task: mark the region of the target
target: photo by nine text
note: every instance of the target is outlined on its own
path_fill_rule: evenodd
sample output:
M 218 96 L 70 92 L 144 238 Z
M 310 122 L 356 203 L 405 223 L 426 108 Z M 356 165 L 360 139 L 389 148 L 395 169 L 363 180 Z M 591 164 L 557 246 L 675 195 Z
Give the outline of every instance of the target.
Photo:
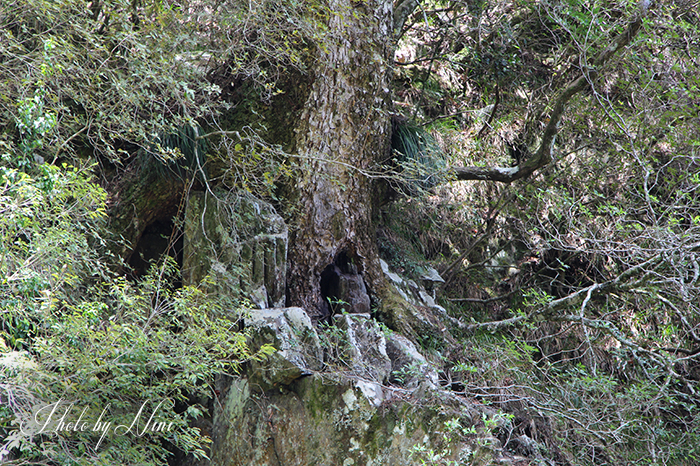
M 111 405 L 104 406 L 99 415 L 91 419 L 87 413 L 90 411 L 87 406 L 83 407 L 77 406 L 76 403 L 62 400 L 38 407 L 34 410 L 29 420 L 21 423 L 20 428 L 23 434 L 28 435 L 50 434 L 65 435 L 75 432 L 93 432 L 100 437 L 94 448 L 98 448 L 107 435 L 133 435 L 140 437 L 149 434 L 168 433 L 172 431 L 174 426 L 173 422 L 163 421 L 159 416 L 159 411 L 165 402 L 165 399 L 156 404 L 145 401 L 137 412 L 127 418 L 126 423 L 123 419 L 117 422 L 111 419 Z

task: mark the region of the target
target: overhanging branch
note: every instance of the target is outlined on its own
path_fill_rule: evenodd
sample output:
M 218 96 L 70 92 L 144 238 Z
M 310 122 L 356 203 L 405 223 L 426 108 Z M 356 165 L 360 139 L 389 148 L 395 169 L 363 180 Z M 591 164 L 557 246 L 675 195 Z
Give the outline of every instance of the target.
M 567 104 L 574 95 L 587 88 L 597 77 L 603 65 L 621 49 L 629 44 L 636 35 L 641 27 L 643 19 L 648 10 L 650 2 L 645 0 L 640 3 L 640 10 L 635 18 L 620 35 L 613 39 L 610 43 L 595 59 L 590 66 L 583 69 L 583 74 L 560 91 L 555 99 L 548 123 L 543 132 L 540 146 L 534 155 L 522 164 L 515 167 L 454 167 L 453 171 L 457 180 L 482 180 L 508 183 L 530 176 L 533 172 L 549 163 L 552 158 L 552 148 L 559 125 Z
M 491 331 L 509 327 L 537 316 L 541 316 L 541 318 L 553 321 L 568 320 L 581 322 L 582 316 L 563 318 L 556 311 L 572 307 L 590 298 L 594 293 L 597 294 L 621 287 L 626 281 L 635 276 L 646 276 L 661 260 L 661 256 L 657 255 L 620 273 L 617 277 L 601 283 L 595 283 L 561 298 L 553 300 L 525 314 L 521 314 L 505 320 L 465 324 L 457 319 L 452 318 L 451 322 L 461 330 L 471 332 L 483 329 Z M 586 318 L 584 323 L 594 321 Z
M 393 30 L 395 37 L 399 37 L 403 31 L 404 26 L 406 21 L 413 11 L 416 9 L 420 2 L 420 0 L 401 0 L 396 6 L 394 10 Z

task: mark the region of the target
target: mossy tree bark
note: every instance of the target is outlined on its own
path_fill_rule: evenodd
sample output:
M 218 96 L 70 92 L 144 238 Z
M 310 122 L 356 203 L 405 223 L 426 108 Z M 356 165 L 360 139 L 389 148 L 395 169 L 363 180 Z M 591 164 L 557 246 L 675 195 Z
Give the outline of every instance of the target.
M 323 317 L 325 306 L 321 285 L 321 275 L 328 266 L 337 265 L 349 272 L 361 274 L 370 290 L 377 289 L 381 279 L 375 240 L 371 225 L 372 181 L 362 173 L 388 153 L 390 140 L 390 77 L 393 47 L 392 0 L 332 0 L 329 11 L 333 12 L 327 19 L 327 33 L 323 46 L 318 48 L 316 66 L 311 73 L 314 80 L 296 132 L 299 163 L 303 173 L 296 186 L 300 201 L 291 243 L 288 285 L 288 304 L 304 307 L 315 318 Z

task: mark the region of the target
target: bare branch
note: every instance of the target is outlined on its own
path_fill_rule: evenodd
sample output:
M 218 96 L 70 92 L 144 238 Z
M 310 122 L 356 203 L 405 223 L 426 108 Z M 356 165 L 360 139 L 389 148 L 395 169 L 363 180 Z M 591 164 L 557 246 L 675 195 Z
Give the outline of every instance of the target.
M 522 288 L 516 288 L 506 294 L 488 298 L 484 299 L 474 298 L 448 298 L 447 300 L 451 302 L 465 302 L 481 304 L 486 304 L 492 302 L 498 301 L 502 301 L 508 299 L 516 293 L 522 291 Z
M 521 314 L 505 320 L 476 323 L 467 325 L 454 318 L 450 321 L 461 330 L 471 332 L 485 328 L 490 331 L 511 326 L 537 315 L 550 316 L 551 320 L 557 321 L 561 320 L 586 323 L 599 322 L 584 318 L 580 315 L 574 316 L 554 316 L 553 312 L 575 305 L 582 301 L 582 311 L 594 292 L 599 293 L 619 286 L 635 275 L 649 273 L 649 269 L 662 260 L 659 256 L 654 256 L 646 261 L 630 268 L 611 280 L 601 283 L 595 283 L 559 299 L 553 300 L 527 314 Z
M 598 293 L 620 286 L 624 282 L 630 278 L 640 273 L 645 274 L 649 273 L 649 269 L 662 260 L 661 256 L 655 256 L 647 260 L 626 270 L 615 278 L 602 283 L 595 283 L 587 287 L 581 289 L 564 297 L 551 301 L 544 306 L 539 312 L 550 314 L 554 311 L 562 309 L 574 305 L 583 300 L 582 296 L 594 291 Z
M 416 9 L 420 2 L 420 0 L 402 0 L 397 5 L 394 10 L 394 18 L 393 25 L 394 35 L 398 38 L 401 34 L 406 21 L 413 11 Z

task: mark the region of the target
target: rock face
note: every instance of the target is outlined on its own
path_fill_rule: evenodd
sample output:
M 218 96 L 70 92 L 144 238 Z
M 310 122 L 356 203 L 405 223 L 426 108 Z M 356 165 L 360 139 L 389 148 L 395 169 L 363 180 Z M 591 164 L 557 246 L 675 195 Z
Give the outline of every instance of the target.
M 423 286 L 419 285 L 414 281 L 409 279 L 405 279 L 395 273 L 391 272 L 388 265 L 384 260 L 380 260 L 381 267 L 387 279 L 399 294 L 407 301 L 415 306 L 422 306 L 430 308 L 438 314 L 441 315 L 446 313 L 445 309 L 435 303 L 434 296 L 436 286 L 444 281 L 440 276 L 435 269 L 429 267 L 424 269 L 420 277 Z
M 283 220 L 268 203 L 244 194 L 195 192 L 189 195 L 186 208 L 182 275 L 184 285 L 203 285 L 206 289 L 224 294 L 236 299 L 246 298 L 257 308 L 283 307 L 285 299 L 286 263 L 288 244 L 288 229 Z
M 386 351 L 386 339 L 376 322 L 367 314 L 346 314 L 335 317 L 336 324 L 339 329 L 345 332 L 346 336 L 345 342 L 346 350 L 345 354 L 348 355 L 348 365 L 353 374 L 374 382 L 383 383 L 388 380 L 392 369 L 391 361 Z
M 247 372 L 250 382 L 263 390 L 288 385 L 296 379 L 322 369 L 323 361 L 323 351 L 317 334 L 313 327 L 310 319 L 304 310 L 300 308 L 288 308 L 284 309 L 266 309 L 252 312 L 246 320 L 246 325 L 255 329 L 253 340 L 248 344 L 252 348 L 257 349 L 264 344 L 271 344 L 278 350 L 268 360 L 262 363 L 258 362 L 251 362 Z
M 249 364 L 241 376 L 219 381 L 217 388 L 220 397 L 210 403 L 211 418 L 201 426 L 211 433 L 212 442 L 208 460 L 180 462 L 189 466 L 203 466 L 352 465 L 377 465 L 467 464 L 476 466 L 494 464 L 516 464 L 513 457 L 503 457 L 500 444 L 484 421 L 498 416 L 487 408 L 439 388 L 435 370 L 410 340 L 395 333 L 385 334 L 386 330 L 368 315 L 348 314 L 335 317 L 334 334 L 343 336 L 337 342 L 345 348 L 335 352 L 314 327 L 305 311 L 299 308 L 254 310 L 245 324 L 254 330 L 250 346 L 255 347 L 264 343 L 273 343 L 280 350 L 267 362 Z M 413 376 L 398 382 L 396 372 L 410 366 Z M 331 359 L 342 353 L 343 370 Z
M 422 381 L 427 381 L 431 388 L 437 388 L 439 383 L 437 371 L 418 350 L 414 344 L 407 338 L 397 333 L 393 333 L 387 340 L 387 353 L 392 363 L 391 382 L 401 384 L 408 388 L 416 388 Z
M 501 457 L 502 448 L 485 421 L 496 415 L 487 408 L 440 388 L 437 369 L 414 343 L 419 338 L 450 338 L 444 322 L 445 310 L 436 305 L 430 289 L 442 282 L 436 271 L 426 269 L 418 284 L 391 272 L 382 262 L 388 288 L 376 314 L 386 325 L 380 324 L 370 313 L 370 301 L 364 282 L 351 260 L 340 260 L 324 269 L 319 287 L 329 306 L 327 317 L 316 326 L 304 308 L 284 308 L 287 227 L 271 206 L 254 198 L 229 194 L 193 193 L 188 200 L 185 224 L 183 278 L 185 284 L 196 285 L 232 298 L 232 305 L 247 299 L 260 309 L 251 309 L 243 322 L 251 334 L 248 344 L 253 351 L 268 343 L 278 349 L 268 360 L 247 362 L 240 376 L 218 380 L 215 400 L 209 400 L 209 416 L 198 425 L 212 436 L 209 460 L 184 459 L 173 464 L 193 466 L 353 465 L 490 464 L 514 464 L 512 457 Z
M 404 278 L 390 270 L 386 261 L 380 260 L 381 267 L 387 280 L 387 288 L 384 293 L 384 298 L 376 314 L 379 319 L 391 328 L 401 334 L 414 340 L 423 339 L 431 339 L 451 341 L 452 337 L 447 327 L 448 317 L 445 309 L 435 303 L 434 299 L 428 291 L 421 285 L 412 280 Z M 436 283 L 440 283 L 439 275 L 426 272 L 425 276 L 421 281 L 425 283 L 430 283 L 433 290 Z
M 245 378 L 231 381 L 223 407 L 214 418 L 212 464 L 221 466 L 264 465 L 374 465 L 379 466 L 421 464 L 419 456 L 415 452 L 422 447 L 437 447 L 438 434 L 448 416 L 438 414 L 423 400 L 400 399 L 400 394 L 378 384 L 350 378 L 329 378 L 318 374 L 303 378 L 280 390 L 261 393 L 255 391 Z M 467 459 L 474 452 L 469 446 L 455 444 L 453 449 L 446 450 L 444 459 Z M 450 406 L 450 415 L 471 421 L 479 418 L 466 404 Z

